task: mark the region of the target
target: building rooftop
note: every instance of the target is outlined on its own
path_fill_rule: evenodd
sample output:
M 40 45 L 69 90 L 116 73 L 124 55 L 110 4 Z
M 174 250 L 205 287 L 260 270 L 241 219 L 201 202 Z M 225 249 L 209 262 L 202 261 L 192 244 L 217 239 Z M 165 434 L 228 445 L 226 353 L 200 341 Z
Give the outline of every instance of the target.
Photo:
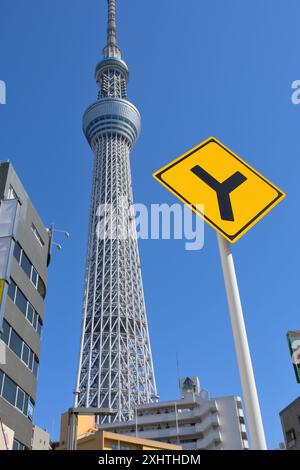
M 300 396 L 298 397 L 294 400 L 282 410 L 279 413 L 279 415 L 283 414 L 287 409 L 292 408 L 298 401 L 300 406 Z

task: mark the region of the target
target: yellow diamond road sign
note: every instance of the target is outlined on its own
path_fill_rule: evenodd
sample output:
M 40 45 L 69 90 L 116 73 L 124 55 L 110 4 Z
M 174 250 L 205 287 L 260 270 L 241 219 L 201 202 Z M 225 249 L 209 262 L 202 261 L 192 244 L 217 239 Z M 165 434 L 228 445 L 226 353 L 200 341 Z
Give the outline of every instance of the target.
M 284 193 L 215 138 L 211 137 L 153 174 L 154 178 L 168 189 L 221 234 L 231 243 L 235 242 L 275 206 L 281 200 L 285 197 Z M 203 204 L 204 213 L 201 208 Z

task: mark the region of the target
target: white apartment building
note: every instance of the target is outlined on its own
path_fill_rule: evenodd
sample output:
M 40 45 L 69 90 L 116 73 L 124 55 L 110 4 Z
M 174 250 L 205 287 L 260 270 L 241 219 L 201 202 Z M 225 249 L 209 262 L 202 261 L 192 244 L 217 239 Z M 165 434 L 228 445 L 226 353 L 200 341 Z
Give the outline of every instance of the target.
M 32 442 L 32 446 L 31 450 L 49 450 L 51 449 L 50 442 L 50 437 L 49 433 L 45 430 L 35 425 L 33 427 Z
M 184 450 L 240 450 L 249 449 L 241 398 L 232 396 L 211 398 L 206 390 L 201 390 L 198 377 L 186 378 L 180 378 L 181 400 L 152 403 L 140 406 L 136 410 L 135 420 L 119 423 L 102 424 L 100 428 L 128 435 L 135 435 L 140 438 L 149 439 L 175 444 L 180 444 Z

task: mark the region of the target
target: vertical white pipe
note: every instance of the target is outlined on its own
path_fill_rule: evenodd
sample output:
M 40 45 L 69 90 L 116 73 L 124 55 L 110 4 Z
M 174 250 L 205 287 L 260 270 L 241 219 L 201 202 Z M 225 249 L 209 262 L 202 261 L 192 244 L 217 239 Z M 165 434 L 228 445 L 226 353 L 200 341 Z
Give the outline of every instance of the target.
M 244 401 L 249 429 L 251 442 L 251 446 L 253 450 L 267 450 L 266 443 L 260 408 L 255 381 L 250 353 L 239 292 L 235 270 L 233 257 L 230 245 L 225 238 L 218 234 L 218 242 L 224 278 L 227 297 L 232 327 L 237 358 L 239 369 Z

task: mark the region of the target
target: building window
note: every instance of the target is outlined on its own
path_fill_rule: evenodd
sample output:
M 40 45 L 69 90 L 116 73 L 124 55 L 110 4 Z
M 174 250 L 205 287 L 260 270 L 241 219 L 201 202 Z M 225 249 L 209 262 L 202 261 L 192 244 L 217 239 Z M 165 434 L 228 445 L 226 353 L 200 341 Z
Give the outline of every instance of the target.
M 25 445 L 21 443 L 15 439 L 14 438 L 13 443 L 12 450 L 25 450 Z
M 15 243 L 14 252 L 14 256 L 16 259 L 19 264 L 21 260 L 21 258 L 22 250 L 20 245 L 18 244 L 20 243 Z
M 286 432 L 286 439 L 287 445 L 289 448 L 294 446 L 295 445 L 296 437 L 295 431 L 294 429 L 290 429 L 290 430 Z
M 16 285 L 12 279 L 11 281 L 8 292 L 10 298 L 14 302 L 37 332 L 37 333 L 41 337 L 42 323 L 40 319 L 39 316 L 22 292 Z
M 19 410 L 23 412 L 24 408 L 25 395 L 24 391 L 19 388 L 18 391 L 17 396 L 17 400 L 16 405 Z
M 286 434 L 287 442 L 290 442 L 296 439 L 295 431 L 296 430 L 293 429 L 289 430 Z
M 16 285 L 12 279 L 9 285 L 8 292 L 8 294 L 9 296 L 14 303 L 15 301 Z
M 3 340 L 5 344 L 9 345 L 10 337 L 10 327 L 8 323 L 4 320 L 3 321 L 3 327 L 2 340 Z
M 32 402 L 30 400 L 28 404 L 28 408 L 27 415 L 28 417 L 32 422 L 33 418 L 33 414 L 34 406 Z
M 33 369 L 33 373 L 36 378 L 37 376 L 39 364 L 39 362 L 36 356 L 34 356 Z
M 42 247 L 44 247 L 45 244 L 42 238 L 34 224 L 32 224 L 32 227 L 31 227 L 34 234 L 36 238 L 41 246 Z
M 4 372 L 3 374 L 2 370 L 0 370 L 0 397 L 2 394 L 2 387 L 4 376 Z
M 35 287 L 37 288 L 38 282 L 38 274 L 34 267 L 32 265 L 31 280 L 32 282 Z
M 26 317 L 27 311 L 27 300 L 26 298 L 19 288 L 17 290 L 15 303 L 17 306 Z
M 45 285 L 43 281 L 36 270 L 26 254 L 19 243 L 15 243 L 14 255 L 16 260 L 23 270 L 27 275 L 36 289 L 37 289 L 42 298 L 45 298 L 46 294 L 46 289 Z
M 31 273 L 32 265 L 29 259 L 23 250 L 22 254 L 21 265 L 22 268 L 29 278 L 31 278 Z
M 112 444 L 112 450 L 130 450 L 134 449 L 132 447 L 121 444 Z
M 20 358 L 21 357 L 22 347 L 22 343 L 23 343 L 21 338 L 12 328 L 11 330 L 10 341 L 9 346 L 12 351 Z
M 2 391 L 0 387 L 0 395 L 12 405 L 20 411 L 31 420 L 33 415 L 34 404 L 31 400 L 29 396 L 11 379 L 7 375 L 0 371 L 0 379 L 2 373 L 2 378 L 3 382 Z
M 24 344 L 23 343 L 22 359 L 23 363 L 24 362 L 27 366 L 29 362 L 29 354 L 30 350 L 28 346 Z
M 9 187 L 7 198 L 8 199 L 19 199 L 13 187 L 12 186 L 11 184 Z
M 37 357 L 34 353 L 29 347 L 15 331 L 8 323 L 4 318 L 3 323 L 3 329 L 4 333 L 2 337 L 3 340 L 7 345 L 23 362 L 33 373 L 37 377 L 38 366 L 39 362 Z
M 27 317 L 28 321 L 32 324 L 34 323 L 34 316 L 35 312 L 31 304 L 29 303 L 28 302 L 27 311 Z
M 23 411 L 26 416 L 27 416 L 28 412 L 28 408 L 29 398 L 27 394 L 25 394 L 25 397 Z
M 37 328 L 37 332 L 39 336 L 41 336 L 42 324 L 40 320 L 41 319 L 38 319 Z
M 6 375 L 4 377 L 4 381 L 2 395 L 8 402 L 14 406 L 15 406 L 17 389 L 17 385 Z
M 46 287 L 43 281 L 40 276 L 38 276 L 38 280 L 37 289 L 40 294 L 42 297 L 44 299 L 46 295 Z

